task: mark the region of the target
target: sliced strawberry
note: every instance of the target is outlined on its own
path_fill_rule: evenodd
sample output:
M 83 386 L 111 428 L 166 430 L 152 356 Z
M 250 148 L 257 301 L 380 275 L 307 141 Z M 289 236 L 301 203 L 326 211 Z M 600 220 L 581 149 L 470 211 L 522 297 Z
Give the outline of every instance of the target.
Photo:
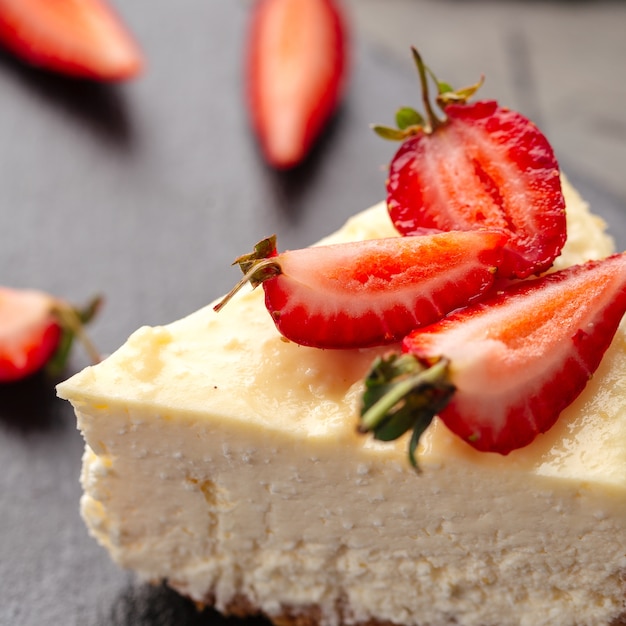
M 442 233 L 420 237 L 398 237 L 308 248 L 276 254 L 274 237 L 259 243 L 254 252 L 237 259 L 245 277 L 215 309 L 220 309 L 236 290 L 249 281 L 255 286 L 262 283 L 265 290 L 265 303 L 280 333 L 298 344 L 322 348 L 351 348 L 372 346 L 398 341 L 414 328 L 432 322 L 483 293 L 492 285 L 506 237 L 500 233 L 488 231 Z
M 246 68 L 247 88 L 247 102 L 253 125 L 265 157 L 272 166 L 281 169 L 293 167 L 304 159 L 338 105 L 344 84 L 347 65 L 346 25 L 341 10 L 334 0 L 259 0 L 252 17 Z
M 626 252 L 600 261 L 593 261 L 532 280 L 517 283 L 406 337 L 403 343 L 404 356 L 393 355 L 375 365 L 368 381 L 369 389 L 365 394 L 362 431 L 373 430 L 380 439 L 393 439 L 407 430 L 414 428 L 410 451 L 413 455 L 419 437 L 436 412 L 448 428 L 476 449 L 504 454 L 526 445 L 553 425 L 562 411 L 579 395 L 598 366 L 615 333 L 626 310 Z
M 566 240 L 565 204 L 561 188 L 558 163 L 547 139 L 533 123 L 517 112 L 501 107 L 494 101 L 466 102 L 480 85 L 455 92 L 446 84 L 440 82 L 437 101 L 445 115 L 443 120 L 436 116 L 428 100 L 427 70 L 418 54 L 414 51 L 423 87 L 427 121 L 410 109 L 402 109 L 397 118 L 401 130 L 374 127 L 384 137 L 405 140 L 391 161 L 387 185 L 389 214 L 400 233 L 414 235 L 433 230 L 465 230 L 475 228 L 501 229 L 511 237 L 500 272 L 504 276 L 522 278 L 548 270 Z
M 98 360 L 96 352 L 84 334 L 82 328 L 95 314 L 99 305 L 99 299 L 95 299 L 84 310 L 79 311 L 43 292 L 35 290 L 22 290 L 0 287 L 0 383 L 13 382 L 24 378 L 38 371 L 48 364 L 52 363 L 61 368 L 68 353 L 74 336 L 78 334 L 90 352 L 93 360 Z
M 140 51 L 117 17 L 104 0 L 0 0 L 0 43 L 28 63 L 50 70 L 78 77 L 102 80 L 118 80 L 132 77 L 141 70 L 143 63 Z

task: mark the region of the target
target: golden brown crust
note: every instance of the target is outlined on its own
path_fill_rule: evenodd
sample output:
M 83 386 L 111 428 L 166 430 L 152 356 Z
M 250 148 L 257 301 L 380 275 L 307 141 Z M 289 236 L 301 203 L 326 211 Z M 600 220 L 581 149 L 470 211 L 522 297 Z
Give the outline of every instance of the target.
M 238 595 L 229 602 L 222 612 L 227 615 L 241 618 L 263 616 L 276 626 L 319 626 L 322 620 L 321 610 L 318 606 L 296 607 L 283 606 L 281 612 L 273 614 L 268 614 L 256 607 L 246 596 Z M 403 626 L 390 621 L 372 620 L 353 622 L 354 626 Z M 345 603 L 340 601 L 337 606 L 337 610 L 340 617 L 340 623 L 344 623 Z M 215 603 L 211 594 L 204 599 L 205 606 L 211 606 Z
M 225 614 L 240 617 L 257 616 L 261 615 L 271 621 L 276 626 L 318 626 L 321 620 L 321 616 L 319 607 L 310 607 L 306 609 L 300 609 L 296 611 L 288 607 L 284 607 L 281 613 L 273 615 L 269 615 L 262 611 L 251 603 L 245 596 L 236 596 L 227 606 L 224 611 Z
M 319 607 L 313 606 L 296 608 L 292 607 L 282 607 L 281 613 L 267 614 L 251 602 L 246 596 L 238 595 L 232 599 L 222 611 L 223 615 L 242 618 L 263 616 L 276 626 L 320 626 L 321 620 L 321 612 Z M 391 622 L 372 619 L 367 621 L 351 622 L 354 626 L 404 626 Z M 610 622 L 606 626 L 626 626 L 626 611 Z M 340 619 L 340 623 L 344 624 L 345 602 L 339 602 L 337 609 Z M 201 604 L 205 606 L 214 606 L 214 597 L 209 593 Z M 437 624 L 431 626 L 450 626 L 457 623 L 454 619 L 445 623 Z

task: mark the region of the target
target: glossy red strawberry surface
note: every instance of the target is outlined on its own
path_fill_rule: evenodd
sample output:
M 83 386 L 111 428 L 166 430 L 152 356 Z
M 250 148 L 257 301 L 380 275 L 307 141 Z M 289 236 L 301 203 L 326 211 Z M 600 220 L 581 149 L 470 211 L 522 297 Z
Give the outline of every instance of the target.
M 136 44 L 105 0 L 0 0 L 0 43 L 23 60 L 33 65 L 53 71 L 77 77 L 99 80 L 119 80 L 133 77 L 141 70 L 143 63 L 142 56 Z
M 541 273 L 550 268 L 566 240 L 565 203 L 561 187 L 559 166 L 549 142 L 535 125 L 519 113 L 500 106 L 494 101 L 468 102 L 482 84 L 482 79 L 474 85 L 456 90 L 438 79 L 424 63 L 418 51 L 413 48 L 412 53 L 420 77 L 424 114 L 405 106 L 396 113 L 397 128 L 375 125 L 374 130 L 384 138 L 403 142 L 390 164 L 387 185 L 387 204 L 392 221 L 401 234 L 414 235 L 435 230 L 500 229 L 509 236 L 500 273 L 503 277 L 522 278 Z M 431 81 L 437 86 L 436 106 L 441 110 L 437 113 L 428 93 Z
M 79 310 L 64 302 L 54 298 L 48 294 L 37 290 L 0 287 L 0 383 L 9 383 L 23 379 L 49 365 L 55 374 L 64 366 L 75 336 L 79 338 L 89 353 L 94 362 L 99 361 L 99 355 L 84 332 L 84 327 L 96 314 L 101 302 L 99 298 L 95 298 L 83 309 Z
M 254 8 L 249 35 L 246 66 L 247 102 L 253 126 L 266 160 L 273 166 L 280 169 L 292 168 L 303 160 L 322 131 L 340 101 L 347 71 L 347 49 L 345 20 L 337 0 L 259 0 Z
M 35 290 L 17 290 L 0 287 L 0 382 L 11 382 L 25 377 L 41 369 L 52 356 L 58 346 L 61 335 L 61 327 L 52 312 L 53 301 L 49 295 Z
M 626 310 L 626 252 L 600 261 L 593 261 L 533 280 L 525 281 L 452 314 L 436 324 L 410 334 L 403 342 L 403 349 L 428 365 L 442 357 L 449 361 L 448 378 L 456 390 L 439 415 L 448 428 L 478 450 L 506 453 L 529 444 L 536 436 L 550 428 L 563 410 L 579 395 L 598 366 L 615 333 Z
M 398 237 L 308 248 L 276 254 L 273 241 L 264 240 L 251 255 L 242 256 L 237 260 L 252 285 L 264 284 L 265 304 L 281 334 L 298 344 L 322 348 L 359 348 L 399 341 L 412 329 L 432 322 L 458 307 L 478 297 L 491 287 L 506 239 L 501 233 L 486 231 L 442 233 L 419 237 Z
M 506 249 L 501 274 L 521 278 L 547 270 L 560 252 L 566 238 L 564 201 L 561 189 L 558 165 L 551 146 L 536 126 L 517 112 L 498 106 L 495 101 L 481 101 L 471 104 L 450 104 L 445 107 L 446 121 L 431 133 L 421 132 L 407 139 L 391 161 L 387 186 L 389 212 L 396 227 L 402 234 L 418 234 L 432 229 L 445 230 L 481 228 L 500 228 L 511 237 Z

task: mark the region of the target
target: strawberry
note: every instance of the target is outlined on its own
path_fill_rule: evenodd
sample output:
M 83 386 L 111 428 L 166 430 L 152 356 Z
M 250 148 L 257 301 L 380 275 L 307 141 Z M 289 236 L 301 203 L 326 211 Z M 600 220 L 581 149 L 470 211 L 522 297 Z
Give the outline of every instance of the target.
M 247 102 L 253 126 L 266 160 L 277 169 L 287 169 L 299 164 L 306 156 L 337 107 L 341 97 L 347 70 L 347 51 L 345 18 L 335 0 L 259 0 L 252 16 L 246 62 Z
M 510 238 L 500 270 L 502 276 L 523 278 L 548 270 L 566 240 L 565 204 L 561 188 L 558 163 L 546 138 L 534 124 L 519 113 L 500 106 L 494 101 L 467 102 L 482 83 L 454 91 L 445 83 L 437 81 L 438 93 L 436 101 L 445 117 L 437 117 L 428 95 L 428 75 L 433 76 L 416 51 L 412 49 L 421 80 L 426 118 L 410 108 L 401 108 L 396 117 L 398 130 L 374 125 L 374 130 L 384 137 L 404 141 L 390 163 L 387 185 L 387 202 L 391 218 L 400 233 L 412 235 L 435 230 L 463 230 L 475 228 L 502 229 Z
M 414 428 L 409 450 L 412 463 L 419 438 L 436 412 L 450 430 L 476 449 L 504 454 L 526 445 L 553 425 L 562 411 L 579 395 L 598 366 L 615 333 L 626 310 L 626 252 L 600 261 L 592 261 L 532 280 L 518 282 L 446 317 L 433 325 L 410 333 L 403 341 L 403 355 L 391 354 L 375 363 L 367 380 L 360 431 L 373 431 L 376 438 L 389 441 Z
M 16 55 L 30 64 L 61 73 L 77 77 L 101 80 L 119 80 L 135 76 L 142 68 L 142 56 L 133 40 L 104 0 L 0 0 L 0 43 Z
M 35 290 L 23 290 L 0 287 L 0 383 L 12 382 L 23 379 L 49 365 L 55 372 L 61 369 L 69 352 L 74 336 L 78 335 L 85 345 L 94 361 L 100 360 L 97 353 L 84 333 L 83 326 L 93 318 L 99 308 L 100 300 L 95 298 L 84 310 L 79 310 L 43 292 Z
M 432 322 L 483 293 L 493 284 L 495 272 L 506 237 L 500 233 L 488 231 L 442 233 L 418 237 L 398 237 L 313 247 L 277 254 L 274 236 L 256 245 L 255 251 L 236 260 L 244 273 L 242 281 L 215 307 L 218 311 L 242 285 L 249 282 L 255 287 L 262 283 L 265 291 L 265 303 L 280 333 L 285 337 L 299 344 L 321 348 L 359 348 L 398 341 L 414 328 Z

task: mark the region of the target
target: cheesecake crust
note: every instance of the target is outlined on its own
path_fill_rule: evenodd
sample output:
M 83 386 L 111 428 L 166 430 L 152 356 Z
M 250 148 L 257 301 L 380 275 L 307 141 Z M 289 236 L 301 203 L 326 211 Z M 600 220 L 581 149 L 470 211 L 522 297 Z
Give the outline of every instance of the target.
M 239 594 L 232 599 L 221 612 L 225 615 L 239 618 L 256 617 L 263 617 L 269 620 L 275 626 L 320 626 L 323 622 L 321 609 L 317 606 L 299 607 L 283 606 L 281 612 L 274 614 L 267 614 L 256 606 L 246 596 Z M 355 626 L 403 626 L 387 621 L 371 619 L 366 621 L 356 622 L 350 622 Z M 338 601 L 337 612 L 341 624 L 345 624 L 346 606 L 346 601 Z M 212 594 L 208 594 L 203 605 L 208 606 L 214 606 L 214 600 Z M 613 626 L 623 626 L 618 623 Z
M 221 612 L 226 616 L 232 616 L 242 619 L 254 617 L 262 617 L 267 619 L 275 626 L 320 626 L 322 622 L 321 608 L 315 606 L 303 607 L 284 607 L 281 613 L 269 615 L 262 611 L 244 595 L 237 595 Z M 372 619 L 365 621 L 350 623 L 354 626 L 404 626 L 393 622 Z M 626 610 L 609 622 L 606 626 L 626 626 Z M 337 608 L 340 624 L 344 624 L 345 602 L 340 602 Z M 423 626 L 451 626 L 459 623 L 455 618 L 449 620 Z M 210 593 L 201 605 L 202 607 L 214 606 L 214 598 Z M 624 599 L 626 605 L 626 589 Z M 576 626 L 585 626 L 583 623 Z

